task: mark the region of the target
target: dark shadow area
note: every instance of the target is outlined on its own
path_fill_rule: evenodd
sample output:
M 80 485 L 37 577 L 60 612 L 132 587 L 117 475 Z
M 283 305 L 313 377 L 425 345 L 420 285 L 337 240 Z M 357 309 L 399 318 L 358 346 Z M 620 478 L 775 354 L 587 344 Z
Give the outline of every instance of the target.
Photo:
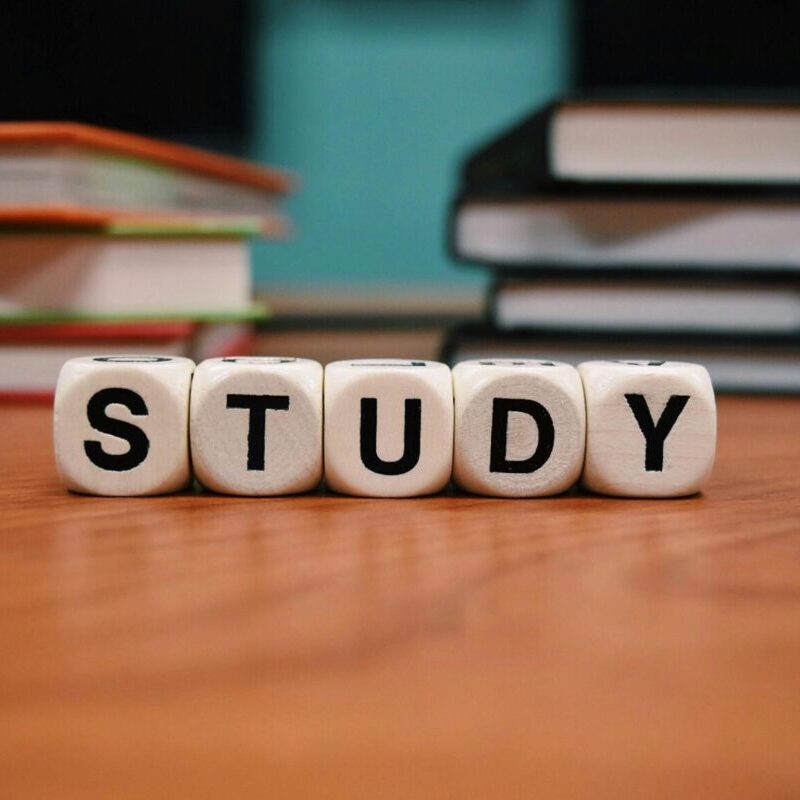
M 223 4 L 209 0 L 141 0 L 112 3 L 94 0 L 71 3 L 15 0 L 4 4 L 0 21 L 1 120 L 74 120 L 219 147 L 234 152 L 241 151 L 245 142 L 247 0 L 227 0 Z
M 795 96 L 800 88 L 800 51 L 795 33 L 800 25 L 800 4 L 789 2 L 710 0 L 699 2 L 683 0 L 667 3 L 637 3 L 630 0 L 577 0 L 574 83 L 582 91 L 593 93 L 675 89 L 678 94 Z

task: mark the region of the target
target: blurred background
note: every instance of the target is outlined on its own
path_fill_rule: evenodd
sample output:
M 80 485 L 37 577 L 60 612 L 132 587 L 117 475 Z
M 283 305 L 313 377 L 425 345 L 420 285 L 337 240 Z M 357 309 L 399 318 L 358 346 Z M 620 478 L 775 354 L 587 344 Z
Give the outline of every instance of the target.
M 410 339 L 397 350 L 433 349 L 438 325 L 481 314 L 486 277 L 482 271 L 454 265 L 445 251 L 445 220 L 459 164 L 468 152 L 547 100 L 567 95 L 666 94 L 785 96 L 800 86 L 800 52 L 795 38 L 800 9 L 794 2 L 700 2 L 642 3 L 620 0 L 291 0 L 140 0 L 110 4 L 96 0 L 74 4 L 29 0 L 4 7 L 0 53 L 3 81 L 1 119 L 73 119 L 176 140 L 291 169 L 300 177 L 300 189 L 287 203 L 296 231 L 290 242 L 256 242 L 253 255 L 256 287 L 275 307 L 277 324 L 309 325 L 326 316 L 339 320 L 381 317 L 396 330 L 407 327 Z M 423 327 L 432 335 L 423 341 L 418 338 Z
M 482 277 L 449 263 L 444 248 L 444 219 L 459 160 L 465 153 L 541 103 L 562 93 L 676 89 L 792 91 L 800 86 L 800 50 L 792 33 L 800 20 L 800 6 L 790 2 L 678 2 L 653 4 L 610 0 L 230 0 L 141 0 L 111 4 L 95 0 L 74 3 L 10 2 L 4 7 L 0 56 L 3 79 L 2 119 L 72 119 L 183 141 L 290 168 L 302 177 L 301 191 L 288 202 L 298 233 L 288 244 L 256 246 L 256 276 L 259 284 L 367 281 L 469 283 Z

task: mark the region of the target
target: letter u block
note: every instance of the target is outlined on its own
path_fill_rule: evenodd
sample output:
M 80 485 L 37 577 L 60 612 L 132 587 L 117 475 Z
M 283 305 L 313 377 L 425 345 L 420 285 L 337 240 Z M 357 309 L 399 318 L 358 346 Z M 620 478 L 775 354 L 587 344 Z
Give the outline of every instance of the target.
M 331 362 L 326 368 L 324 397 L 325 415 L 324 443 L 326 484 L 333 490 L 345 494 L 378 497 L 406 497 L 431 494 L 443 490 L 451 477 L 453 445 L 453 397 L 451 371 L 446 365 L 435 362 L 386 359 Z
M 191 479 L 188 445 L 188 419 L 190 388 L 194 364 L 191 360 L 177 357 L 125 355 L 74 358 L 66 362 L 59 375 L 54 405 L 54 443 L 57 469 L 67 489 L 87 494 L 125 496 L 164 494 L 185 488 Z
M 587 408 L 587 450 L 582 482 L 587 489 L 603 494 L 632 497 L 676 497 L 695 493 L 701 490 L 710 476 L 715 458 L 716 434 L 716 409 L 713 387 L 706 368 L 696 364 L 662 361 L 636 361 L 630 362 L 594 361 L 580 364 L 578 368 L 583 381 Z
M 460 362 L 453 370 L 455 405 L 455 425 L 454 480 L 461 489 L 478 494 L 503 497 L 531 497 L 551 495 L 566 491 L 579 479 L 583 465 L 586 425 L 583 389 L 577 370 L 569 364 L 550 361 L 500 359 Z

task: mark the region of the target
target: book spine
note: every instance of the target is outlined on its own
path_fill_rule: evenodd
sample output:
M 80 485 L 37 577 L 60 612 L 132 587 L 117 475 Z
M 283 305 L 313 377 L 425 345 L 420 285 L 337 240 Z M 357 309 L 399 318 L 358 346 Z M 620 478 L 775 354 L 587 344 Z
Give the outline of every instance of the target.
M 527 195 L 536 187 L 545 186 L 555 182 L 550 156 L 550 133 L 553 119 L 561 106 L 561 102 L 552 102 L 528 117 L 507 132 L 481 148 L 466 160 L 461 172 L 461 193 L 471 193 L 513 196 Z

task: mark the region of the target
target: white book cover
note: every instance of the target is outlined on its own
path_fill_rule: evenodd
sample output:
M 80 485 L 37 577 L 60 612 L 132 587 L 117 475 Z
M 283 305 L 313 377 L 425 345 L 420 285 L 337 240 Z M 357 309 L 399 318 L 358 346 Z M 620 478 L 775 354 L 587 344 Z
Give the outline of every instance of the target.
M 454 251 L 462 260 L 510 266 L 531 266 L 541 263 L 566 266 L 588 266 L 679 267 L 683 265 L 737 269 L 773 268 L 791 271 L 800 269 L 800 202 L 764 202 L 604 198 L 582 200 L 536 199 L 507 202 L 473 200 L 465 203 L 454 212 L 452 236 Z
M 589 331 L 596 330 L 677 331 L 685 333 L 723 333 L 727 334 L 800 333 L 800 286 L 786 285 L 775 286 L 746 283 L 713 285 L 708 283 L 690 285 L 650 281 L 638 283 L 631 281 L 564 281 L 502 282 L 494 294 L 493 313 L 496 324 L 501 328 L 550 327 Z
M 550 157 L 553 174 L 562 179 L 584 181 L 648 181 L 670 183 L 694 182 L 791 184 L 800 182 L 800 108 L 789 106 L 723 104 L 586 102 L 564 103 L 553 115 L 550 132 Z
M 59 312 L 112 315 L 177 314 L 189 312 L 245 312 L 253 302 L 248 241 L 237 237 L 139 237 L 61 234 L 8 234 L 0 237 L 0 315 L 25 314 L 31 312 Z

